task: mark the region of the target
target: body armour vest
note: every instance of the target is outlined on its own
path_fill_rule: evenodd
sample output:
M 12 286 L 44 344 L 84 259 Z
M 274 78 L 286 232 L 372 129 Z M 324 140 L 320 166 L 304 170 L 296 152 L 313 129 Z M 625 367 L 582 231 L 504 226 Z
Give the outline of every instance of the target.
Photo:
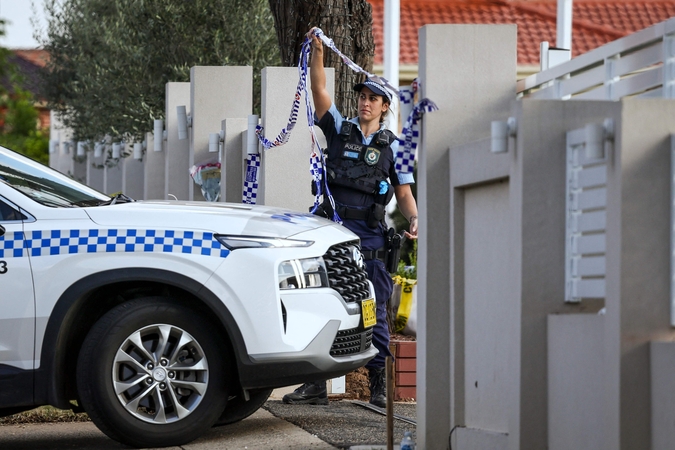
M 369 145 L 362 144 L 362 136 L 356 125 L 352 122 L 344 121 L 338 138 L 333 140 L 327 150 L 328 154 L 326 165 L 329 185 L 336 185 L 351 188 L 369 194 L 377 193 L 381 182 L 387 179 L 393 160 L 393 153 L 389 146 L 397 137 L 387 129 L 378 131 L 372 139 Z

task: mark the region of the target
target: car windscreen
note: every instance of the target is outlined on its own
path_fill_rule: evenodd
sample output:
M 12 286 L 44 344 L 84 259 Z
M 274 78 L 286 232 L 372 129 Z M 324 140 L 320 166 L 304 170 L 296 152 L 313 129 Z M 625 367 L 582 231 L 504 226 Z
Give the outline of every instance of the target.
M 110 201 L 110 197 L 86 186 L 56 171 L 6 148 L 0 147 L 0 182 L 8 185 L 37 202 L 47 206 L 60 207 L 94 206 L 104 202 Z

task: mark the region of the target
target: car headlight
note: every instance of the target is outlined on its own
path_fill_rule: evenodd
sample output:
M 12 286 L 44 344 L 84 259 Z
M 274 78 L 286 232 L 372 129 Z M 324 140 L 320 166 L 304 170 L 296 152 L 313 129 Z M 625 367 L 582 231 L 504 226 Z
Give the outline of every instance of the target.
M 322 256 L 316 258 L 297 259 L 285 261 L 280 264 L 278 269 L 279 283 L 279 288 L 283 290 L 290 289 L 296 289 L 320 287 L 329 287 L 327 270 Z
M 241 236 L 219 235 L 213 236 L 222 244 L 231 251 L 233 250 L 245 248 L 280 248 L 303 247 L 307 247 L 312 245 L 314 241 L 295 240 L 280 238 L 273 238 L 253 236 Z

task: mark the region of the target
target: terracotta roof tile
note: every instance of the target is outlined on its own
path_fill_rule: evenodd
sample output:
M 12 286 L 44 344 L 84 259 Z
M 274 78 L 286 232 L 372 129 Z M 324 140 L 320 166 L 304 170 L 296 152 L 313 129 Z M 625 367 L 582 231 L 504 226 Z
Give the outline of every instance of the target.
M 31 92 L 36 98 L 40 98 L 40 79 L 39 72 L 44 68 L 44 62 L 39 61 L 35 62 L 33 58 L 28 57 L 24 51 L 20 51 L 12 50 L 8 58 L 8 62 L 15 65 L 17 71 L 22 78 L 20 84 L 22 88 Z M 0 78 L 0 84 L 9 91 L 13 92 L 13 85 L 8 76 Z M 29 53 L 29 55 L 38 55 L 35 53 Z
M 45 67 L 49 59 L 49 54 L 46 50 L 40 49 L 16 49 L 12 50 L 12 52 L 23 59 L 27 60 L 40 67 Z
M 539 65 L 539 47 L 541 41 L 547 41 L 555 47 L 557 0 L 400 0 L 401 7 L 400 64 L 416 64 L 418 59 L 417 39 L 418 29 L 425 24 L 518 24 L 518 63 L 522 65 Z M 675 16 L 675 0 L 574 0 L 573 5 L 573 56 L 587 52 L 601 45 Z M 383 10 L 384 0 L 368 0 L 373 9 L 373 32 L 376 46 L 375 63 L 380 65 L 383 60 Z

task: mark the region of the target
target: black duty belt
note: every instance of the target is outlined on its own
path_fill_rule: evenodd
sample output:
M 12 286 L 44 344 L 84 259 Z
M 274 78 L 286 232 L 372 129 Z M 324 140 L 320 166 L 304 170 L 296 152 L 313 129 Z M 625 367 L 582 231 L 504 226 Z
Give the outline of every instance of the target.
M 378 259 L 383 261 L 386 259 L 387 251 L 383 248 L 376 250 L 362 250 L 361 252 L 365 260 L 369 260 Z
M 361 209 L 353 208 L 342 206 L 337 206 L 337 212 L 341 219 L 360 220 L 367 220 L 370 212 L 368 209 Z

